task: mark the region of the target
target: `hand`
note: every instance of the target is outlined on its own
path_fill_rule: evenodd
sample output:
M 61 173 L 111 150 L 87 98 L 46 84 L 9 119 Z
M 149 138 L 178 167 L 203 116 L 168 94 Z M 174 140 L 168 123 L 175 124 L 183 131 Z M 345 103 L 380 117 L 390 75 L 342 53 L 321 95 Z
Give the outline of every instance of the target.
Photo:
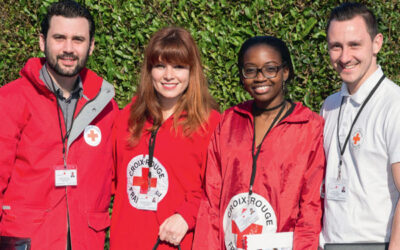
M 180 214 L 174 214 L 165 220 L 161 225 L 159 230 L 159 234 L 160 240 L 167 242 L 174 245 L 178 246 L 188 230 L 188 224 Z

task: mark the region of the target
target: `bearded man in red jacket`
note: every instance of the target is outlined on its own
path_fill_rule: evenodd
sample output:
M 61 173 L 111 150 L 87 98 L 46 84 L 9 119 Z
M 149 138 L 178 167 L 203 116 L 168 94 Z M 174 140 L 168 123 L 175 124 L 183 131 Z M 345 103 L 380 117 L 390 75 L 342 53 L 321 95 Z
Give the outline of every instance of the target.
M 95 25 L 92 17 L 86 8 L 70 0 L 53 3 L 42 23 L 42 30 L 40 36 L 40 48 L 45 54 L 45 58 L 30 58 L 20 73 L 22 77 L 0 88 L 0 112 L 2 120 L 0 126 L 0 248 L 7 244 L 31 244 L 31 249 L 103 249 L 106 229 L 110 223 L 108 209 L 111 194 L 112 162 L 111 130 L 118 107 L 113 99 L 114 93 L 113 86 L 85 67 L 88 57 L 93 53 Z

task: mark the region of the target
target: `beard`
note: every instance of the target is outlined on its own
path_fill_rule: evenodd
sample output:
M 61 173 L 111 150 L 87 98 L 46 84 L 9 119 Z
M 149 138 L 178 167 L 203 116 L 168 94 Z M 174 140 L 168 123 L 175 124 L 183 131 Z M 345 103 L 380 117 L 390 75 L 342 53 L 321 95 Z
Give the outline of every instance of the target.
M 45 54 L 47 63 L 50 68 L 59 75 L 65 77 L 72 77 L 77 75 L 86 65 L 89 55 L 90 51 L 90 47 L 89 47 L 85 56 L 81 58 L 80 58 L 72 53 L 64 53 L 56 56 L 49 51 L 46 44 L 45 49 Z M 76 60 L 77 62 L 76 66 L 73 68 L 66 68 L 66 69 L 61 67 L 58 61 L 60 59 L 69 59 Z

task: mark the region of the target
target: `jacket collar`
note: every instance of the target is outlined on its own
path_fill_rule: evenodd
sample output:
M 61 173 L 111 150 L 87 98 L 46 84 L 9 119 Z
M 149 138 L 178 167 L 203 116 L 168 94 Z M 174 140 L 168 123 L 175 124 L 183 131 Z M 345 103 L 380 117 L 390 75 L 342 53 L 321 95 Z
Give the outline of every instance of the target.
M 297 102 L 296 101 L 295 106 L 293 112 L 282 121 L 280 122 L 295 123 L 303 123 L 308 122 L 310 118 L 309 115 L 305 115 L 304 111 L 306 108 L 301 103 Z M 250 100 L 243 103 L 237 105 L 233 107 L 234 111 L 246 116 L 253 122 L 252 106 L 254 102 L 254 100 Z
M 40 71 L 46 62 L 46 58 L 30 58 L 20 72 L 21 76 L 26 78 L 32 83 L 47 94 L 52 94 L 50 90 L 48 89 L 46 85 L 40 78 Z M 86 99 L 90 100 L 96 97 L 100 90 L 102 85 L 103 79 L 93 72 L 85 68 L 79 74 L 82 81 L 83 95 Z

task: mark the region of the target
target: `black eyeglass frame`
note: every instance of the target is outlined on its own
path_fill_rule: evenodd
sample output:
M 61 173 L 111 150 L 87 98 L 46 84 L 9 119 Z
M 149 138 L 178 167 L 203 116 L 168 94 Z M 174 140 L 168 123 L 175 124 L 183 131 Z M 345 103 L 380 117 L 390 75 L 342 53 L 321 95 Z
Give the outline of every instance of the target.
M 274 65 L 273 67 L 277 67 L 276 68 L 274 76 L 267 75 L 266 76 L 262 70 L 265 66 L 268 66 L 268 64 L 266 64 L 259 68 L 257 67 L 253 67 L 256 68 L 256 73 L 254 77 L 250 77 L 246 76 L 245 71 L 245 67 L 242 67 L 242 74 L 245 79 L 253 79 L 257 78 L 259 72 L 261 72 L 261 73 L 265 78 L 270 79 L 275 78 L 280 70 L 285 67 L 286 67 L 286 63 L 282 63 L 281 65 L 277 66 Z

